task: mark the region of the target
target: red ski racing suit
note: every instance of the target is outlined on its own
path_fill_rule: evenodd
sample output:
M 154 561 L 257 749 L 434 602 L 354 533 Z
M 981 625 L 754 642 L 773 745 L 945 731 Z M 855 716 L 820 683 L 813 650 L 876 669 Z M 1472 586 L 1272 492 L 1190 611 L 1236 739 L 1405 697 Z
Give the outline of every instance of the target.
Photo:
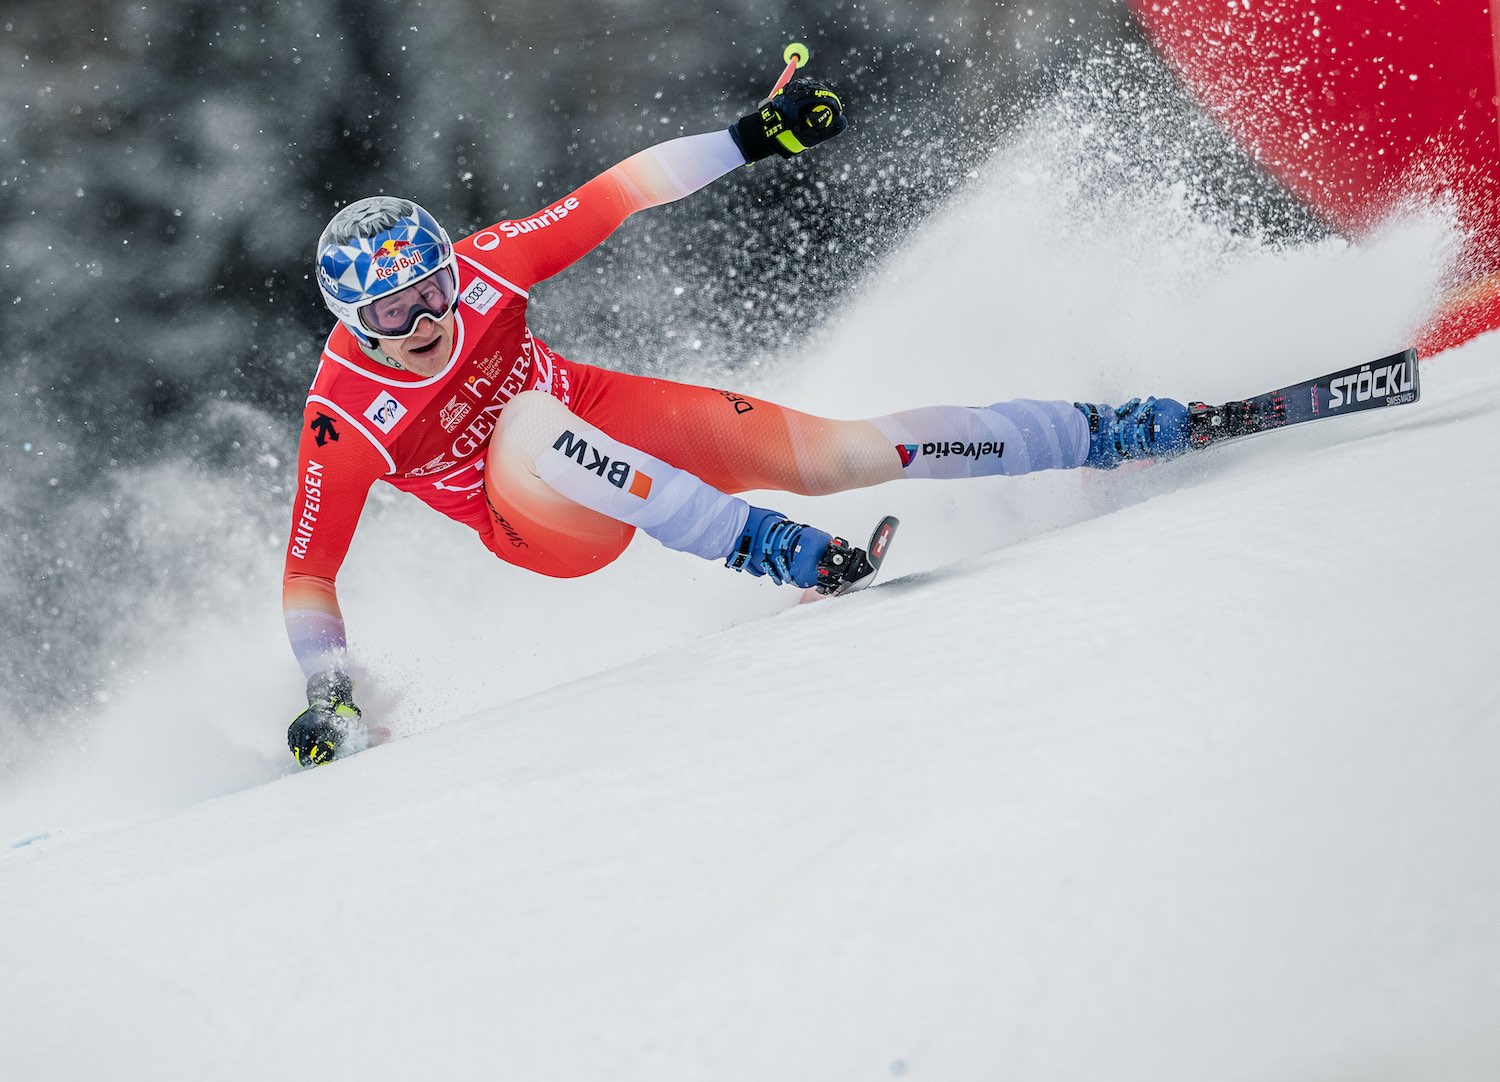
M 587 574 L 621 554 L 638 525 L 670 546 L 718 558 L 745 521 L 745 504 L 716 495 L 762 489 L 820 494 L 907 477 L 975 476 L 1081 465 L 1088 448 L 1087 424 L 1072 404 L 1018 401 L 981 408 L 934 406 L 862 421 L 831 421 L 725 391 L 617 373 L 562 358 L 531 333 L 526 320 L 528 289 L 589 253 L 635 211 L 681 198 L 746 162 L 727 132 L 676 139 L 640 152 L 527 218 L 502 220 L 456 243 L 458 293 L 452 357 L 437 375 L 425 377 L 375 361 L 342 323 L 330 334 L 306 402 L 282 597 L 289 638 L 306 675 L 339 667 L 346 640 L 334 584 L 372 483 L 381 479 L 475 530 L 489 550 L 510 563 L 557 578 Z M 651 468 L 634 470 L 626 460 L 639 455 Z M 598 481 L 602 496 L 577 486 Z M 502 421 L 508 403 L 525 396 Z

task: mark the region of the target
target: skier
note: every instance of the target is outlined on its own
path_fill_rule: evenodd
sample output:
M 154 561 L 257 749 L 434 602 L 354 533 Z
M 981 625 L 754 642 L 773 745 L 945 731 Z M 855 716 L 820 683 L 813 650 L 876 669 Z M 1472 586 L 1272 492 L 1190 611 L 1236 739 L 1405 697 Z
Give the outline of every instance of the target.
M 307 681 L 308 708 L 289 727 L 288 744 L 301 765 L 319 765 L 369 742 L 345 668 L 346 638 L 334 584 L 371 485 L 380 478 L 474 529 L 491 552 L 510 563 L 556 578 L 586 575 L 617 559 L 638 527 L 660 543 L 781 584 L 834 590 L 857 552 L 838 538 L 731 495 L 753 489 L 825 494 L 907 477 L 958 478 L 1080 467 L 1111 468 L 1123 459 L 1175 455 L 1188 445 L 1188 410 L 1170 399 L 1133 399 L 1122 407 L 1018 399 L 985 407 L 931 406 L 855 422 L 821 418 L 733 392 L 614 372 L 565 358 L 533 335 L 526 322 L 528 290 L 586 255 L 635 211 L 683 198 L 736 168 L 770 156 L 791 157 L 846 130 L 843 102 L 830 86 L 800 78 L 725 130 L 670 140 L 637 153 L 529 217 L 502 220 L 454 243 L 426 210 L 406 199 L 374 196 L 336 213 L 318 242 L 316 279 L 337 319 L 306 401 L 283 593 L 287 633 Z

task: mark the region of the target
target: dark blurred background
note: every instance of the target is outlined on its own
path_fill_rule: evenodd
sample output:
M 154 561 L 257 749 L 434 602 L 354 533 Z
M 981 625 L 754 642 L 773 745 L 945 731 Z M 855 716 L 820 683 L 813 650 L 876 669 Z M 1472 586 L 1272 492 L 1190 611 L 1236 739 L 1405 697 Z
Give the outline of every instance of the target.
M 849 100 L 850 135 L 794 163 L 768 162 L 725 179 L 711 194 L 644 214 L 581 265 L 539 290 L 532 323 L 565 354 L 637 371 L 713 374 L 775 361 L 988 156 L 1022 116 L 1104 50 L 1128 58 L 1115 77 L 1164 83 L 1122 5 L 1111 0 L 886 3 L 839 0 L 817 5 L 739 0 L 714 5 L 613 0 L 533 2 L 318 0 L 237 3 L 8 0 L 0 20 L 0 235 L 3 239 L 4 398 L 0 400 L 0 620 L 4 620 L 0 740 L 45 726 L 59 708 L 85 700 L 152 636 L 139 602 L 147 594 L 203 606 L 203 568 L 238 559 L 281 559 L 298 411 L 330 321 L 308 272 L 313 244 L 334 209 L 366 194 L 391 191 L 416 197 L 457 236 L 549 202 L 645 144 L 723 126 L 751 108 L 778 74 L 785 42 L 811 45 L 810 73 L 833 82 Z M 143 500 L 139 478 L 163 460 L 213 481 L 219 510 Z M 1212 195 L 1256 180 L 1188 168 L 1184 173 Z

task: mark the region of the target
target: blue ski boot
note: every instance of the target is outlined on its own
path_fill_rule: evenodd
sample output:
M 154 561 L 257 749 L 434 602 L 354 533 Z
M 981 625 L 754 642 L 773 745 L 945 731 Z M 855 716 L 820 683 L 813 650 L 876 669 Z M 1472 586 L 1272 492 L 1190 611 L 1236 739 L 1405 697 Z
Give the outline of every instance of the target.
M 1173 457 L 1189 448 L 1190 426 L 1189 409 L 1174 399 L 1131 398 L 1119 407 L 1081 403 L 1074 404 L 1087 418 L 1089 429 L 1089 450 L 1083 465 L 1100 469 L 1113 469 L 1126 460 Z
M 811 527 L 788 520 L 781 513 L 752 506 L 744 530 L 726 560 L 726 567 L 756 576 L 766 576 L 779 586 L 789 582 L 803 588 L 814 587 L 823 593 L 832 592 L 859 564 L 865 553 L 851 547 L 847 541 Z

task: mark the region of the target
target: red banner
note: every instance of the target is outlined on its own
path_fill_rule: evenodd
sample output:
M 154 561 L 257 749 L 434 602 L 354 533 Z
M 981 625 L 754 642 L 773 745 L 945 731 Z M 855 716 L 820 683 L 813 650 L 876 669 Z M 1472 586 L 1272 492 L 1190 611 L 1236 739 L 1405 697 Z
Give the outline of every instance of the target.
M 1409 200 L 1451 199 L 1469 238 L 1453 289 L 1421 337 L 1424 356 L 1500 325 L 1500 59 L 1495 51 L 1500 14 L 1478 0 L 1281 0 L 1129 0 L 1157 49 L 1199 103 L 1263 169 L 1340 232 L 1357 237 Z

